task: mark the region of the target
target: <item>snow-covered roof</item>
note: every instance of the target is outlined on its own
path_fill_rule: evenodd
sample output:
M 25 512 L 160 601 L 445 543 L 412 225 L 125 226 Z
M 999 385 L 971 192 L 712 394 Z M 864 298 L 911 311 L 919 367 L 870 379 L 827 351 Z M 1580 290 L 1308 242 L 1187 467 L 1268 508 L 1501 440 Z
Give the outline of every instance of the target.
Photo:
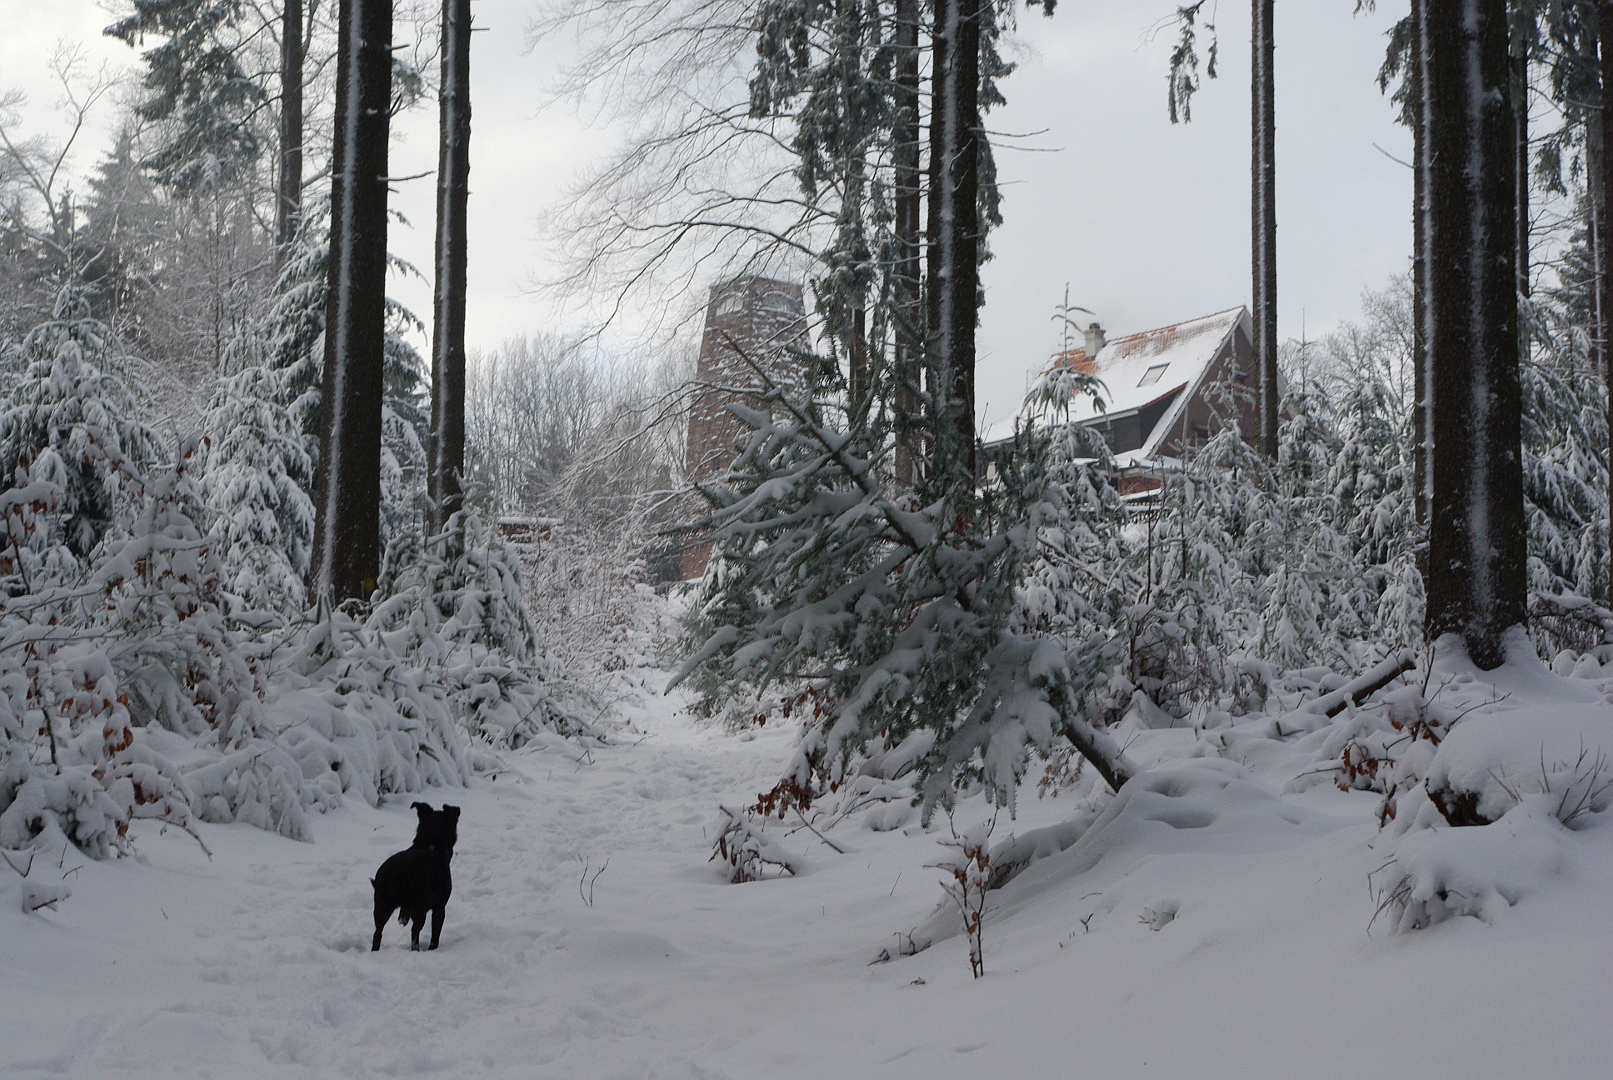
M 1248 311 L 1241 306 L 1203 317 L 1109 340 L 1090 361 L 1084 348 L 1069 349 L 1055 357 L 1048 370 L 1067 369 L 1093 371 L 1102 384 L 1100 409 L 1093 398 L 1083 395 L 1070 402 L 1069 420 L 1084 424 L 1122 417 L 1168 399 L 1172 399 L 1143 444 L 1125 456 L 1140 460 L 1154 458 L 1165 437 L 1202 384 L 1209 367 L 1239 323 L 1248 321 Z M 1011 417 L 992 426 L 984 438 L 988 444 L 1011 436 L 1015 418 Z

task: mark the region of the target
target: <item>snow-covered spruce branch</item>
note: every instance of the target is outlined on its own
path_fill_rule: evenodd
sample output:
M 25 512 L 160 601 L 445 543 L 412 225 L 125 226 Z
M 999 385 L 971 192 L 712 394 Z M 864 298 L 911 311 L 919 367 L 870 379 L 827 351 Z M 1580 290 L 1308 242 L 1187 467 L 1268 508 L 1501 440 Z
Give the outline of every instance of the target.
M 1058 735 L 1066 735 L 1114 786 L 1121 786 L 1136 770 L 1086 716 L 1090 696 L 1060 640 L 1011 630 L 1016 584 L 1035 549 L 1045 483 L 1037 466 L 1002 462 L 1017 474 L 988 510 L 970 483 L 929 495 L 930 503 L 886 494 L 877 464 L 882 450 L 860 433 L 835 431 L 812 400 L 796 400 L 768 381 L 763 403 L 784 415 L 733 404 L 729 408 L 753 433 L 723 485 L 709 490 L 714 509 L 697 527 L 709 529 L 718 552 L 700 613 L 707 627 L 673 684 L 699 671 L 715 694 L 737 683 L 756 687 L 813 673 L 835 704 L 825 724 L 801 752 L 822 764 L 862 750 L 878 735 L 895 742 L 915 730 L 934 730 L 938 737 L 919 767 L 919 792 L 927 813 L 950 802 L 955 786 L 979 782 L 1010 806 L 1030 748 L 1048 753 Z M 1024 444 L 1013 451 L 1034 463 L 1034 448 Z
M 1536 622 L 1547 619 L 1553 619 L 1565 624 L 1575 625 L 1600 638 L 1599 645 L 1613 645 L 1613 612 L 1584 597 L 1571 594 L 1558 594 L 1538 592 L 1531 595 L 1530 620 Z

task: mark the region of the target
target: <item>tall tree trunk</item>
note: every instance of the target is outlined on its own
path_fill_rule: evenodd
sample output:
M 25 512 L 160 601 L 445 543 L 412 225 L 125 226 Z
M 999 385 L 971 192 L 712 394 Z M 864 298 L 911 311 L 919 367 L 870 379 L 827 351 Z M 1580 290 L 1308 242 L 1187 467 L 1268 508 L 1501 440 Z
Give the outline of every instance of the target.
M 276 267 L 283 265 L 298 228 L 301 204 L 303 135 L 303 0 L 282 0 L 281 45 L 280 154 L 277 201 L 276 232 Z
M 465 333 L 467 276 L 467 212 L 471 110 L 470 87 L 471 0 L 443 0 L 440 105 L 440 149 L 437 186 L 436 281 L 433 332 L 431 455 L 428 483 L 439 529 L 461 507 L 464 448 Z
M 1606 197 L 1604 191 L 1603 121 L 1600 109 L 1588 109 L 1586 117 L 1586 204 L 1585 208 L 1587 247 L 1591 276 L 1589 296 L 1592 360 L 1598 371 L 1605 373 L 1607 369 L 1607 323 L 1603 283 L 1606 279 L 1605 227 Z
M 980 0 L 936 0 L 932 100 L 929 299 L 931 360 L 936 376 L 931 395 L 939 406 L 935 424 L 936 468 L 972 482 L 975 472 L 974 373 L 978 286 L 980 124 L 978 111 Z
M 1428 328 L 1428 183 L 1429 162 L 1425 119 L 1427 108 L 1427 0 L 1412 0 L 1412 15 L 1414 22 L 1413 55 L 1407 77 L 1415 80 L 1410 97 L 1414 143 L 1414 202 L 1413 213 L 1414 253 L 1413 257 L 1414 455 L 1415 520 L 1419 526 L 1427 527 L 1429 513 L 1431 436 L 1427 372 L 1432 369 L 1428 349 L 1431 338 Z
M 1426 629 L 1430 641 L 1451 633 L 1461 635 L 1471 660 L 1482 669 L 1492 669 L 1505 660 L 1503 634 L 1525 618 L 1526 525 L 1522 495 L 1515 247 L 1515 187 L 1506 0 L 1427 0 L 1425 132 L 1429 214 L 1427 307 L 1433 444 Z
M 923 374 L 927 400 L 922 449 L 928 475 L 937 476 L 940 464 L 938 452 L 946 406 L 946 390 L 942 375 L 944 367 L 939 354 L 938 334 L 943 276 L 941 267 L 943 186 L 945 180 L 944 123 L 946 78 L 949 43 L 944 30 L 950 0 L 932 0 L 934 23 L 931 36 L 930 107 L 928 141 L 925 241 Z
M 1252 7 L 1252 244 L 1254 353 L 1258 371 L 1260 421 L 1259 442 L 1261 451 L 1274 460 L 1278 454 L 1279 403 L 1275 180 L 1275 153 L 1273 0 L 1254 0 Z
M 897 483 L 910 487 L 917 478 L 918 390 L 921 384 L 924 334 L 920 282 L 920 224 L 919 21 L 917 0 L 895 0 L 895 123 L 893 153 L 895 196 L 893 302 L 895 317 L 894 363 L 896 386 L 896 425 L 895 467 Z
M 846 325 L 849 399 L 848 419 L 864 416 L 870 403 L 870 363 L 867 337 L 868 291 L 867 268 L 870 262 L 864 228 L 866 180 L 866 155 L 864 146 L 856 143 L 846 158 L 840 214 L 840 244 L 848 261 L 850 291 Z M 855 134 L 863 124 L 861 86 L 868 77 L 863 56 L 867 35 L 863 20 L 866 13 L 858 0 L 836 0 L 836 49 L 842 97 L 849 133 Z
M 311 574 L 315 595 L 338 601 L 369 595 L 379 569 L 380 460 L 384 382 L 387 168 L 390 99 L 392 0 L 343 0 L 339 17 L 337 89 L 332 169 L 332 201 L 316 527 Z
M 1510 45 L 1514 124 L 1514 163 L 1516 200 L 1515 223 L 1515 265 L 1518 291 L 1521 298 L 1531 295 L 1530 267 L 1529 122 L 1529 51 L 1535 35 L 1535 20 L 1532 12 L 1519 5 L 1516 9 Z M 1528 357 L 1527 330 L 1520 329 L 1520 357 Z
M 1608 442 L 1608 464 L 1613 465 L 1613 275 L 1608 272 L 1607 228 L 1609 219 L 1608 192 L 1613 192 L 1613 153 L 1608 153 L 1607 134 L 1613 130 L 1613 0 L 1600 0 L 1597 6 L 1597 37 L 1602 55 L 1602 189 L 1598 201 L 1597 261 L 1597 313 L 1600 318 L 1598 333 L 1602 342 L 1602 384 L 1608 392 L 1607 415 L 1610 422 Z M 1613 602 L 1613 467 L 1608 468 L 1608 598 Z

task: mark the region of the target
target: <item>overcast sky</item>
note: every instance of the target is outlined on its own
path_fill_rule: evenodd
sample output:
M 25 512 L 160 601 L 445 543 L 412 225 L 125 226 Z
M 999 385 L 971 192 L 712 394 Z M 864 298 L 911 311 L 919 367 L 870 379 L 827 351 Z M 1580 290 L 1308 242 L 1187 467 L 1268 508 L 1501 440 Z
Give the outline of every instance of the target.
M 1147 40 L 1146 32 L 1177 0 L 1065 0 L 1052 19 L 1021 11 L 1014 50 L 1021 67 L 1002 87 L 1010 104 L 987 117 L 992 131 L 1038 134 L 999 152 L 1006 222 L 990 241 L 996 258 L 986 267 L 977 398 L 992 420 L 1016 408 L 1027 381 L 1059 342 L 1053 314 L 1068 284 L 1071 303 L 1093 310 L 1112 336 L 1191 318 L 1250 301 L 1248 0 L 1220 0 L 1211 20 L 1221 31 L 1220 79 L 1203 84 L 1190 125 L 1170 125 L 1166 112 L 1165 73 L 1172 32 Z M 1361 288 L 1379 286 L 1409 265 L 1411 172 L 1374 147 L 1408 159 L 1411 141 L 1373 81 L 1398 4 L 1355 18 L 1353 0 L 1306 0 L 1276 5 L 1277 155 L 1280 325 L 1284 337 L 1315 336 L 1356 313 Z M 613 144 L 609 124 L 561 105 L 542 108 L 546 88 L 569 53 L 567 40 L 525 45 L 532 0 L 477 0 L 474 45 L 469 345 L 487 349 L 524 330 L 556 327 L 551 307 L 523 287 L 548 266 L 538 224 L 558 194 Z M 133 51 L 98 36 L 109 15 L 91 0 L 0 0 L 0 88 L 25 87 L 34 99 L 28 122 L 45 126 L 55 95 L 43 64 L 56 39 L 77 38 L 116 63 L 133 64 Z M 404 184 L 394 203 L 414 224 L 391 237 L 392 249 L 428 271 L 432 260 L 432 190 L 430 178 Z M 390 170 L 398 177 L 435 168 L 435 106 L 419 109 L 401 123 Z M 115 114 L 105 110 L 76 164 L 85 169 L 104 148 Z M 429 317 L 430 284 L 396 282 L 393 291 Z

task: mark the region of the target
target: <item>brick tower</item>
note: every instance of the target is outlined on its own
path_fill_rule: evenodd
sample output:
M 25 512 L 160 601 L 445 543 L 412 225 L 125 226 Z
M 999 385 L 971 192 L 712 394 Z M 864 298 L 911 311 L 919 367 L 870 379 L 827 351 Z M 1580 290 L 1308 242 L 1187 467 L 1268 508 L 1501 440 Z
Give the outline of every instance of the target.
M 759 366 L 775 384 L 796 384 L 796 361 L 790 350 L 805 348 L 808 343 L 802 288 L 798 285 L 761 276 L 742 276 L 711 287 L 696 375 L 701 387 L 694 398 L 689 421 L 686 460 L 690 479 L 698 484 L 720 477 L 732 462 L 749 429 L 726 410 L 729 403 L 744 400 L 763 388 L 763 379 L 751 365 Z M 702 541 L 687 548 L 681 556 L 681 575 L 685 580 L 701 577 L 710 553 L 710 544 Z

